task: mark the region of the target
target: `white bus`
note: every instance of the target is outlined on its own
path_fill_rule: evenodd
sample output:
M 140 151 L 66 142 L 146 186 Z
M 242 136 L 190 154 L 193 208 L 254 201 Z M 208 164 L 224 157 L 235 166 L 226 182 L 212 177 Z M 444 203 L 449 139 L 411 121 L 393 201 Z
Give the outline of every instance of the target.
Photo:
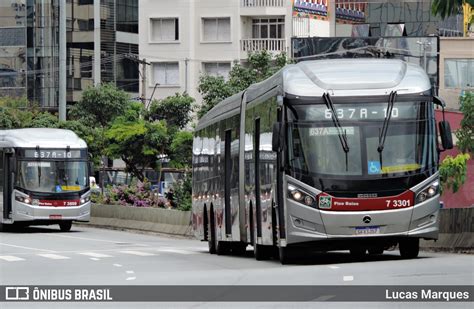
M 86 143 L 73 132 L 68 130 L 40 128 L 31 128 L 29 129 L 0 130 L 0 230 L 9 225 L 15 224 L 19 226 L 59 224 L 61 231 L 70 231 L 73 220 L 87 222 L 90 218 L 90 195 L 88 153 Z
M 193 226 L 197 238 L 208 241 L 210 254 L 242 253 L 250 243 L 254 248 L 255 257 L 260 260 L 277 253 L 282 263 L 286 263 L 308 250 L 350 250 L 353 255 L 379 254 L 398 243 L 402 257 L 413 258 L 419 254 L 419 239 L 438 239 L 439 190 L 438 153 L 453 146 L 449 125 L 443 120 L 437 130 L 433 104 L 444 105 L 434 94 L 428 77 L 421 67 L 398 60 L 366 59 L 339 59 L 334 60 L 309 61 L 287 66 L 271 77 L 221 102 L 204 116 L 197 125 L 193 146 Z M 442 139 L 442 148 L 437 139 L 439 134 Z

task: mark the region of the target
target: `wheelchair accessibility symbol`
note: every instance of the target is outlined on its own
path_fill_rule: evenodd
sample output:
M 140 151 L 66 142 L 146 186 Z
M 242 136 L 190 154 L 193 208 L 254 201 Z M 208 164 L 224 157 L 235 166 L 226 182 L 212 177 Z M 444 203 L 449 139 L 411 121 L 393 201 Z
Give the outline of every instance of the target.
M 371 175 L 376 174 L 380 174 L 381 172 L 381 166 L 379 161 L 369 161 L 368 164 L 368 174 Z

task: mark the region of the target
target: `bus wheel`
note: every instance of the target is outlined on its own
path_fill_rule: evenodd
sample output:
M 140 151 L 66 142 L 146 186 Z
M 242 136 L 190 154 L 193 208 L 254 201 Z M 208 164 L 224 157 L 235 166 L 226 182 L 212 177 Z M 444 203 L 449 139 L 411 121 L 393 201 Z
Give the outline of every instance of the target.
M 279 254 L 279 259 L 281 264 L 284 265 L 294 263 L 294 262 L 296 259 L 296 255 L 295 248 L 281 247 L 278 248 Z
M 60 230 L 64 232 L 67 232 L 71 230 L 72 225 L 72 221 L 66 221 L 59 223 Z
M 384 250 L 384 249 L 380 247 L 381 248 L 372 248 L 368 249 L 369 254 L 372 255 L 379 255 L 383 254 Z
M 236 242 L 231 244 L 231 251 L 233 255 L 242 256 L 246 254 L 247 243 L 246 245 L 246 243 Z
M 418 256 L 419 252 L 419 239 L 417 238 L 407 238 L 399 241 L 399 249 L 401 257 L 406 259 L 410 259 L 415 258 Z
M 350 254 L 356 259 L 363 259 L 366 255 L 366 251 L 368 251 L 364 248 L 361 248 L 357 247 L 355 248 L 351 248 L 350 250 Z
M 209 226 L 207 229 L 207 230 L 209 234 L 207 238 L 208 239 L 208 243 L 209 253 L 211 254 L 215 254 L 216 252 L 216 239 L 215 222 L 214 213 L 212 208 L 211 208 L 209 216 L 210 216 L 209 225 Z
M 223 241 L 217 241 L 216 247 L 216 251 L 217 255 L 225 255 L 230 253 L 231 249 L 231 243 Z

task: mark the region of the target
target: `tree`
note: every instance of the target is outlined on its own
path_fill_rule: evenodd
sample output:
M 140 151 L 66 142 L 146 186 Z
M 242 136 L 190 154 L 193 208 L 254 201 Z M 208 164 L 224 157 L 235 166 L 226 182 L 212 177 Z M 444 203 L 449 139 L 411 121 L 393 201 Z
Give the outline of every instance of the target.
M 466 92 L 461 99 L 461 109 L 460 109 L 464 116 L 461 122 L 461 128 L 455 132 L 456 136 L 458 140 L 456 145 L 462 153 L 453 158 L 452 156 L 447 156 L 440 165 L 440 178 L 443 191 L 452 189 L 453 193 L 457 192 L 464 182 L 465 182 L 467 173 L 467 162 L 474 153 L 474 94 L 471 92 Z
M 72 118 L 78 120 L 84 124 L 94 128 L 98 126 L 105 128 L 117 117 L 123 114 L 130 104 L 130 99 L 128 94 L 124 91 L 119 89 L 112 83 L 108 83 L 95 87 L 90 87 L 83 92 L 81 100 L 70 109 L 70 114 Z
M 186 131 L 180 131 L 175 134 L 171 143 L 168 154 L 170 159 L 170 166 L 177 168 L 189 168 L 192 164 L 192 155 L 193 133 Z
M 164 99 L 160 100 L 154 100 L 150 106 L 150 110 L 148 114 L 149 119 L 153 121 L 156 120 L 166 120 L 168 126 L 177 129 L 182 129 L 188 124 L 191 119 L 191 113 L 193 109 L 193 104 L 195 100 L 186 93 L 181 94 L 177 93 L 173 96 L 170 96 Z
M 444 19 L 450 16 L 458 14 L 459 11 L 461 7 L 464 3 L 467 3 L 474 7 L 474 0 L 433 0 L 432 7 L 431 6 L 432 14 L 436 16 L 438 15 L 442 17 Z
M 200 118 L 219 102 L 224 99 L 239 92 L 244 90 L 253 84 L 264 80 L 272 75 L 288 63 L 287 55 L 283 53 L 273 58 L 269 52 L 265 50 L 263 51 L 249 54 L 247 67 L 239 64 L 234 65 L 229 74 L 229 78 L 227 81 L 222 77 L 217 77 L 206 75 L 201 75 L 199 82 L 198 90 L 203 97 L 203 103 L 198 112 L 198 117 Z
M 158 165 L 158 157 L 163 154 L 168 141 L 168 135 L 166 123 L 165 121 L 150 122 L 143 119 L 143 106 L 139 103 L 133 103 L 123 116 L 117 117 L 105 134 L 109 142 L 106 152 L 109 157 L 116 158 L 120 158 L 125 162 L 127 171 L 137 178 L 142 182 L 146 180 L 144 171 L 148 168 L 156 169 Z

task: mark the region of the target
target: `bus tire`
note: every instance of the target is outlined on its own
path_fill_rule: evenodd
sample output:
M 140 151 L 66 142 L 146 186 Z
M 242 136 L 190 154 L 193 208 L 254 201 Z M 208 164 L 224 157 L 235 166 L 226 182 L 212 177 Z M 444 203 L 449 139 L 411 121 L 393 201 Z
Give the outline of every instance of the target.
M 405 259 L 410 259 L 418 257 L 419 251 L 419 239 L 417 238 L 407 238 L 399 241 L 399 249 L 401 257 Z
M 247 243 L 237 242 L 233 242 L 235 243 L 231 243 L 231 251 L 232 255 L 242 256 L 246 254 Z
M 279 247 L 278 249 L 279 255 L 279 259 L 281 264 L 284 265 L 290 264 L 295 262 L 296 259 L 296 255 L 295 248 L 283 247 Z
M 231 249 L 230 244 L 231 246 L 231 243 L 223 241 L 217 241 L 216 246 L 216 251 L 217 255 L 226 255 L 230 253 Z
M 5 232 L 6 230 L 6 225 L 2 223 L 0 223 L 0 232 Z
M 66 221 L 59 223 L 60 230 L 63 232 L 67 232 L 71 230 L 72 225 L 72 221 Z
M 208 230 L 207 228 L 209 234 L 207 238 L 208 240 L 208 249 L 210 254 L 216 254 L 216 236 L 215 223 L 215 219 L 214 215 L 213 208 L 211 207 L 209 215 L 209 225 Z

